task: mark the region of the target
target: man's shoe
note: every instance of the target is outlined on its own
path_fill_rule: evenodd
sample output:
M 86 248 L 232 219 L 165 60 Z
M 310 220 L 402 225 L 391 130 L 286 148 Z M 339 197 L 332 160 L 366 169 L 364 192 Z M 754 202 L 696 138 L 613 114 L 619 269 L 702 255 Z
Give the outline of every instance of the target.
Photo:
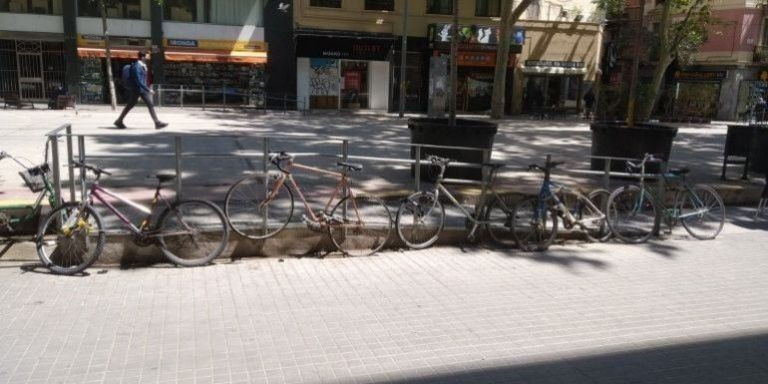
M 125 129 L 126 127 L 123 122 L 119 121 L 115 121 L 114 124 L 114 126 L 120 129 Z
M 164 128 L 168 126 L 168 123 L 162 122 L 158 122 L 155 124 L 155 128 L 158 129 L 160 129 Z

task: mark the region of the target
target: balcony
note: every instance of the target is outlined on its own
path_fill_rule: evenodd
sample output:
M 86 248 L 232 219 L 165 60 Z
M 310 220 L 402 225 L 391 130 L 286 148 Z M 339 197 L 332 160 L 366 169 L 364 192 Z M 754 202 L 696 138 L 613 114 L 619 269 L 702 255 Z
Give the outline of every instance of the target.
M 759 46 L 755 46 L 753 57 L 753 61 L 757 63 L 766 64 L 768 64 L 768 46 L 762 45 L 757 45 Z

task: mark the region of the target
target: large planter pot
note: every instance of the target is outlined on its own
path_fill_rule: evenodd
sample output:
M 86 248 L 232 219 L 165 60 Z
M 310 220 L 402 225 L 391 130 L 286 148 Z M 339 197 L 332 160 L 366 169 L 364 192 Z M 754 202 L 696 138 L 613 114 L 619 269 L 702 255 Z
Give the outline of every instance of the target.
M 411 133 L 411 144 L 418 144 L 465 147 L 492 150 L 494 137 L 497 132 L 497 124 L 485 121 L 457 119 L 455 126 L 450 126 L 448 119 L 424 118 L 410 118 L 408 122 L 408 127 Z M 425 159 L 428 155 L 435 155 L 449 158 L 456 161 L 479 164 L 483 162 L 483 151 L 477 150 L 451 149 L 422 147 L 421 152 L 421 158 Z M 482 179 L 482 170 L 478 168 L 472 168 L 453 166 L 449 166 L 444 177 L 477 180 Z M 421 174 L 424 179 L 434 179 L 434 173 L 429 171 L 429 166 L 424 164 L 421 168 Z M 416 149 L 411 147 L 411 158 L 416 159 Z M 413 175 L 415 166 L 411 166 Z
M 755 126 L 749 160 L 749 171 L 762 174 L 768 174 L 768 126 Z
M 673 140 L 677 133 L 677 128 L 661 124 L 645 123 L 637 123 L 630 129 L 625 122 L 596 122 L 591 124 L 592 138 L 591 155 L 598 156 L 641 159 L 647 153 L 661 156 L 665 160 L 669 159 Z M 623 161 L 611 161 L 611 172 L 626 172 L 626 163 Z M 605 164 L 603 159 L 591 159 L 591 170 L 605 170 Z M 648 164 L 645 172 L 656 173 L 660 171 L 659 164 Z

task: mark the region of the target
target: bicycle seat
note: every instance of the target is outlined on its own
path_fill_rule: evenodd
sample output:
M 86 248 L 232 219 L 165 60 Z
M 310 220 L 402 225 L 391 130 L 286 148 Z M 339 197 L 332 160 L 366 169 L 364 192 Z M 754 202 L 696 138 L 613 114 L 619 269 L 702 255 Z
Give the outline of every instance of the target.
M 679 176 L 688 174 L 690 171 L 690 169 L 688 168 L 680 168 L 676 169 L 669 169 L 668 172 L 669 173 L 673 175 Z
M 170 181 L 176 178 L 176 174 L 174 173 L 159 173 L 155 175 L 159 182 L 161 183 Z
M 346 169 L 354 171 L 362 171 L 363 167 L 363 165 L 362 164 L 358 164 L 343 162 L 338 162 L 337 165 Z

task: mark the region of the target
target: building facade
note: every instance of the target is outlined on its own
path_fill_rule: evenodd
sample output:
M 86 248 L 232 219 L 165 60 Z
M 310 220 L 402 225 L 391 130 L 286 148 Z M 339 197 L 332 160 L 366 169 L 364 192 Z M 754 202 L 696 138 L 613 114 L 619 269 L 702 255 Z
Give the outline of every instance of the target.
M 264 16 L 271 0 L 168 0 L 161 2 L 150 0 L 106 1 L 113 74 L 118 80 L 122 66 L 136 59 L 138 50 L 152 51 L 152 66 L 151 75 L 153 83 L 174 86 L 220 88 L 224 94 L 228 87 L 247 89 L 268 87 L 265 72 L 268 54 L 264 25 Z M 46 99 L 62 89 L 78 95 L 80 102 L 107 102 L 105 45 L 98 1 L 88 0 L 0 0 L 0 92 L 14 92 L 31 99 Z
M 293 0 L 295 31 L 296 93 L 300 108 L 323 109 L 397 109 L 399 93 L 404 0 Z M 598 64 L 600 41 L 600 25 L 592 22 L 591 2 L 583 1 L 584 8 L 575 8 L 572 3 L 539 2 L 529 9 L 527 18 L 519 22 L 514 31 L 507 85 L 507 111 L 511 113 L 528 112 L 531 108 L 530 94 L 550 106 L 577 109 L 586 84 L 594 81 Z M 404 72 L 406 110 L 411 111 L 444 111 L 447 106 L 446 96 L 449 52 L 453 9 L 453 0 L 409 0 L 408 5 L 406 67 Z M 490 109 L 501 6 L 500 0 L 461 0 L 459 7 L 459 38 L 457 103 L 459 111 L 484 113 Z

